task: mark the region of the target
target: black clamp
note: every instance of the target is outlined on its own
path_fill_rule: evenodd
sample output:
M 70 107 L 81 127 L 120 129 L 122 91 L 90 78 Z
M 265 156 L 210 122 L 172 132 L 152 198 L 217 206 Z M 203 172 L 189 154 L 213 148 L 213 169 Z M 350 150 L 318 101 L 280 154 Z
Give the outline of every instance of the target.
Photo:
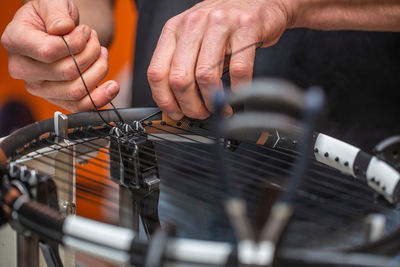
M 159 191 L 160 182 L 155 149 L 153 142 L 149 140 L 145 130 L 140 122 L 135 121 L 131 124 L 124 124 L 119 127 L 112 128 L 110 132 L 110 176 L 113 181 L 129 190 L 132 194 L 132 201 L 137 208 L 147 235 L 151 235 L 160 225 L 158 214 L 158 205 L 160 190 Z
M 115 127 L 110 130 L 110 176 L 113 181 L 135 192 L 135 193 L 146 194 L 159 189 L 160 182 L 154 145 L 152 141 L 148 140 L 147 135 L 141 124 L 133 121 L 132 126 L 125 124 L 120 128 Z

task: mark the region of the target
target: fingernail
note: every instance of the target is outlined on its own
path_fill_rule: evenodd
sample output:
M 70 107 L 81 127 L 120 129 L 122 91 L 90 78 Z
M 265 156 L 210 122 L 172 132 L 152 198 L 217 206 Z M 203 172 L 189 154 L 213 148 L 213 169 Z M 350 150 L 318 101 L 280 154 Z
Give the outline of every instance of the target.
M 71 19 L 67 18 L 58 18 L 48 24 L 47 30 L 49 34 L 58 35 L 65 35 L 71 32 L 75 27 L 75 25 Z
M 101 52 L 108 60 L 108 51 L 105 47 L 101 47 Z
M 92 32 L 96 37 L 97 39 L 98 37 L 98 33 L 93 29 L 92 28 Z
M 119 90 L 118 89 L 115 83 L 111 83 L 106 86 L 106 90 L 107 96 L 111 98 L 115 97 Z
M 82 30 L 84 35 L 88 38 L 89 38 L 91 31 L 91 30 L 88 26 L 84 25 L 83 24 L 83 29 Z
M 65 19 L 60 19 L 56 20 L 55 23 L 54 21 L 52 26 L 55 28 L 62 27 L 63 27 L 65 23 Z

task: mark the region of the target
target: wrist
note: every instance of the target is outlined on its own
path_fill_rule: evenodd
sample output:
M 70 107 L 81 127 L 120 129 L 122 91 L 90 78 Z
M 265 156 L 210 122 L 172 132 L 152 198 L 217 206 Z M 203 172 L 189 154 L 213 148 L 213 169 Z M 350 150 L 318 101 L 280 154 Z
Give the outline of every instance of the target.
M 297 27 L 297 22 L 299 15 L 298 15 L 300 10 L 299 7 L 301 3 L 299 2 L 304 2 L 306 1 L 298 0 L 278 0 L 280 8 L 285 15 L 286 19 L 287 27 L 288 29 Z
M 309 27 L 309 23 L 313 19 L 309 17 L 313 15 L 314 6 L 313 8 L 313 1 L 311 0 L 282 0 L 284 3 L 288 18 L 288 28 L 305 28 Z

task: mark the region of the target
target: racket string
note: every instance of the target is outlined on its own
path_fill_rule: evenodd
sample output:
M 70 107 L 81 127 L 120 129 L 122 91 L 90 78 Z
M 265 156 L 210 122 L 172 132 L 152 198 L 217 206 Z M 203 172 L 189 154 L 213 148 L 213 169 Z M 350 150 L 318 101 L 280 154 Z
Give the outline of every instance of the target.
M 171 147 L 170 148 L 174 149 L 175 147 L 175 150 L 178 145 L 177 143 L 174 144 L 177 146 Z M 320 173 L 320 175 L 325 175 L 325 173 Z M 180 151 L 183 152 L 188 152 L 186 151 Z M 363 185 L 359 184 L 360 187 Z M 170 162 L 168 163 L 172 163 L 174 162 Z M 271 166 L 266 166 L 269 167 Z M 286 170 L 281 170 L 284 171 Z M 358 183 L 353 183 L 356 184 Z M 248 167 L 247 165 L 246 167 Z M 193 157 L 193 154 L 192 155 Z M 201 165 L 200 166 L 201 168 Z
M 169 188 L 169 192 L 181 199 L 181 195 L 186 195 L 187 199 L 194 201 L 205 209 L 223 212 L 221 209 L 214 208 L 216 202 L 216 198 L 218 198 L 219 191 L 215 191 L 214 197 L 210 197 L 213 192 L 210 192 L 210 187 L 206 185 L 198 186 L 199 181 L 192 181 L 192 179 L 188 179 L 188 174 L 181 171 L 174 171 L 176 172 L 171 174 L 182 179 L 172 185 L 164 185 L 162 189 Z M 312 203 L 311 208 L 307 205 L 303 205 L 301 198 L 300 200 L 298 213 L 308 216 L 308 220 L 312 221 L 313 219 L 321 221 L 330 229 L 340 229 L 343 225 L 342 223 L 336 222 L 337 218 L 345 217 L 354 219 L 354 221 L 360 219 L 360 213 L 354 212 L 347 214 L 347 209 L 339 209 L 335 206 L 332 207 L 328 206 L 321 201 L 321 205 L 326 209 L 319 210 L 326 213 L 334 211 L 337 215 L 328 216 L 322 220 L 318 218 L 318 214 L 312 213 L 312 206 L 315 206 L 315 203 Z M 118 197 L 114 198 L 107 198 L 106 204 L 100 203 L 101 205 L 105 206 L 105 209 L 112 210 L 115 214 L 115 208 L 119 207 L 114 203 L 118 203 Z M 194 197 L 191 191 L 208 192 L 208 198 L 203 198 L 201 199 Z M 171 220 L 176 222 L 172 213 L 167 219 L 171 221 Z M 99 145 L 92 141 L 91 147 L 99 147 Z M 101 149 L 103 154 L 108 154 L 102 147 Z M 174 168 L 167 170 L 172 172 Z M 181 227 L 182 223 L 180 220 L 179 224 Z M 187 223 L 185 227 L 190 227 Z M 87 188 L 82 189 L 86 192 Z M 192 190 L 188 190 L 188 188 L 192 188 Z M 83 188 L 78 187 L 79 190 Z M 91 161 L 90 159 L 88 165 Z M 243 186 L 239 184 L 240 187 Z M 114 191 L 115 194 L 118 193 Z
M 95 145 L 96 145 L 96 144 L 95 143 Z M 106 177 L 105 176 L 105 178 L 106 178 Z
M 249 157 L 243 159 L 249 162 L 253 161 L 254 162 L 261 165 L 262 167 L 266 167 L 268 168 L 264 168 L 256 169 L 252 166 L 245 163 L 244 164 L 240 161 L 230 160 L 231 163 L 235 164 L 239 164 L 238 169 L 240 171 L 240 167 L 253 168 L 253 171 L 259 171 L 260 169 L 267 170 L 273 168 L 283 172 L 282 174 L 288 174 L 288 173 L 287 169 L 281 168 L 278 167 L 273 164 L 264 163 Z M 195 148 L 188 146 L 185 147 L 186 150 L 178 149 L 179 145 L 178 143 L 170 141 L 171 142 L 172 142 L 173 146 L 170 146 L 165 143 L 167 142 L 160 143 L 161 145 L 168 146 L 171 150 L 175 149 L 177 151 L 181 152 L 181 156 L 186 156 L 183 154 L 187 154 L 187 155 L 192 157 L 196 157 L 200 160 L 202 160 L 212 162 L 212 159 L 209 158 L 199 157 L 198 154 L 189 153 L 187 149 L 195 149 Z M 202 168 L 203 166 L 204 165 L 194 163 L 192 162 L 188 162 L 190 161 L 184 158 L 180 160 L 184 162 L 182 163 L 191 164 L 195 164 L 197 168 Z M 201 150 L 196 148 L 196 152 L 200 152 L 201 153 L 205 152 L 209 155 L 211 155 L 212 154 L 208 151 Z M 164 141 L 169 141 L 169 140 L 162 138 L 158 136 L 154 136 L 155 138 L 159 138 Z M 155 150 L 152 150 L 148 148 L 145 148 L 146 150 L 150 150 L 151 153 L 155 153 Z M 239 157 L 243 155 L 240 153 L 235 154 Z M 178 156 L 174 156 L 175 158 L 179 160 Z M 325 173 L 319 173 L 322 175 Z M 243 173 L 241 174 L 245 174 L 247 173 Z M 125 155 L 128 156 L 130 155 Z

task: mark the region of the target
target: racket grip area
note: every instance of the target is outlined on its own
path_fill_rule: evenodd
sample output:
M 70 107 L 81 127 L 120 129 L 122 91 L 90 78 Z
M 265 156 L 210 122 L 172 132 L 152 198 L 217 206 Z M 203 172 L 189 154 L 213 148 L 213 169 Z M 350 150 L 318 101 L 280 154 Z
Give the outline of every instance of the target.
M 398 202 L 400 190 L 400 173 L 386 162 L 381 160 L 362 151 L 358 148 L 332 137 L 322 134 L 318 134 L 314 146 L 314 155 L 316 160 L 321 163 L 325 164 L 351 176 L 364 179 L 372 189 L 382 196 L 389 202 L 393 204 Z

